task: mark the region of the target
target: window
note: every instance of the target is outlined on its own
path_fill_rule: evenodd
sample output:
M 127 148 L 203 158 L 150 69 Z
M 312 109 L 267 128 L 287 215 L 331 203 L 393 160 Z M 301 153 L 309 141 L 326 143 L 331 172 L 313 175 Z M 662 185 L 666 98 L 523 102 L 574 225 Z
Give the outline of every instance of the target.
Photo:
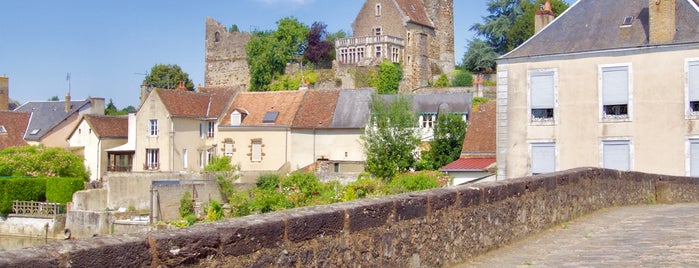
M 183 163 L 183 168 L 186 169 L 188 168 L 188 153 L 187 149 L 183 149 L 182 151 Z
M 531 171 L 532 175 L 554 172 L 555 170 L 555 143 L 551 142 L 547 142 L 543 143 L 531 143 Z
M 159 169 L 159 149 L 146 149 L 146 159 L 145 168 L 143 169 L 150 170 L 155 170 Z
M 694 61 L 687 61 L 687 90 L 689 109 L 690 114 L 699 115 L 699 60 Z
M 7 134 L 7 132 L 6 128 L 2 125 L 0 125 L 0 134 Z
M 382 34 L 382 29 L 379 27 L 378 27 L 374 29 L 376 37 L 377 36 L 383 35 Z
M 212 138 L 214 137 L 215 123 L 214 121 L 208 121 L 207 124 L 207 136 L 208 138 Z
M 692 177 L 699 177 L 699 139 L 691 139 L 689 140 L 688 157 L 688 175 Z
M 381 52 L 381 46 L 377 46 L 375 47 L 376 51 L 376 58 L 381 58 L 382 53 Z
M 204 127 L 204 123 L 202 122 L 200 122 L 199 133 L 200 131 L 200 138 L 202 138 L 203 140 L 204 136 L 204 132 L 205 134 Z
M 233 143 L 232 141 L 228 141 L 224 143 L 224 155 L 227 156 L 232 156 L 233 154 Z
M 149 120 L 149 136 L 158 136 L 158 120 L 156 119 L 153 119 Z
M 411 32 L 407 32 L 407 44 L 410 44 L 411 38 Z
M 419 116 L 420 122 L 420 126 L 423 128 L 433 128 L 434 122 L 436 118 L 436 114 L 423 114 Z
M 611 140 L 607 141 L 602 141 L 602 165 L 604 168 L 615 169 L 625 171 L 631 170 L 631 145 L 629 140 Z
M 214 42 L 220 42 L 220 34 L 219 32 L 215 32 L 214 37 Z
M 377 4 L 376 6 L 375 15 L 377 16 L 381 16 L 381 4 Z
M 394 48 L 391 49 L 392 55 L 391 54 L 392 62 L 400 62 L 399 53 L 399 49 L 394 47 Z
M 262 160 L 262 145 L 261 140 L 254 140 L 256 141 L 252 141 L 251 152 L 251 161 L 254 162 L 261 162 Z
M 629 101 L 630 91 L 629 70 L 629 66 L 612 66 L 610 67 L 602 67 L 601 69 L 602 111 L 602 118 L 609 119 L 629 119 Z
M 360 60 L 364 58 L 364 47 L 361 47 L 357 48 L 357 59 Z
M 555 96 L 555 76 L 554 71 L 536 71 L 530 73 L 530 85 L 531 117 L 532 121 L 550 121 L 554 119 Z

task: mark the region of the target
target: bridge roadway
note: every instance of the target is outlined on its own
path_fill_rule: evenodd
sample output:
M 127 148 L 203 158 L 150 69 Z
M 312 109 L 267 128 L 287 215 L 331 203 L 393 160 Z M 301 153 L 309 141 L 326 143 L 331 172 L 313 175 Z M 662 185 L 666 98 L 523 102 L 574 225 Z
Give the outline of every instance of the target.
M 699 267 L 699 203 L 685 203 L 669 205 L 653 205 L 613 208 L 604 209 L 552 228 L 514 243 L 487 253 L 455 267 Z

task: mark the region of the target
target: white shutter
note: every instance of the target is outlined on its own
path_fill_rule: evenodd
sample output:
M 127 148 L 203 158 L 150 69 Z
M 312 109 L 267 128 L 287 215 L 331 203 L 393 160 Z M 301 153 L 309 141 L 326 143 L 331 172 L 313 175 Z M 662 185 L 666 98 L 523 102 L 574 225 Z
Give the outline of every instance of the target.
M 690 174 L 688 174 L 692 177 L 699 177 L 699 140 L 690 140 L 690 154 L 689 158 L 690 162 Z
M 695 61 L 693 62 L 689 62 L 688 65 L 688 79 L 689 101 L 699 101 L 699 61 Z
M 603 93 L 603 105 L 619 105 L 628 104 L 628 66 L 620 66 L 618 67 L 608 67 L 602 69 L 603 75 L 602 79 Z
M 257 141 L 252 143 L 252 159 L 250 159 L 254 162 L 260 162 L 262 159 L 261 155 L 262 153 L 261 142 Z
M 536 109 L 550 109 L 554 108 L 554 74 L 551 70 L 547 72 L 538 72 L 532 73 L 530 78 L 531 96 L 531 108 Z
M 534 174 L 549 173 L 555 171 L 555 143 L 535 143 L 531 145 L 531 173 Z
M 224 154 L 227 156 L 232 156 L 233 154 L 233 144 L 231 143 L 225 143 L 224 146 Z
M 619 170 L 626 171 L 630 170 L 630 145 L 628 141 L 607 141 L 603 143 L 603 162 L 604 168 L 615 169 Z

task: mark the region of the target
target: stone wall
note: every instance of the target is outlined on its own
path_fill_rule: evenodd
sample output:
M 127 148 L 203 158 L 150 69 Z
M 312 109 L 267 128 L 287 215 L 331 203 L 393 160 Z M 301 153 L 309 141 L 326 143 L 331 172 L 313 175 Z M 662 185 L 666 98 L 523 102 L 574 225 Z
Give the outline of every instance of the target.
M 236 266 L 240 267 L 295 266 L 343 267 L 347 266 L 386 267 L 437 267 L 457 264 L 475 256 L 591 212 L 606 207 L 646 204 L 657 202 L 699 202 L 699 182 L 698 178 L 678 177 L 591 168 L 581 168 L 562 172 L 489 183 L 438 189 L 380 198 L 358 200 L 351 202 L 295 209 L 198 225 L 186 229 L 83 239 L 29 249 L 0 252 L 0 267 L 46 266 L 58 267 L 137 266 L 180 266 L 203 267 Z
M 242 90 L 246 90 L 250 80 L 249 67 L 248 69 L 246 46 L 252 36 L 247 32 L 229 32 L 227 28 L 220 23 L 211 18 L 206 18 L 206 38 L 205 73 L 205 87 L 222 86 L 241 86 Z

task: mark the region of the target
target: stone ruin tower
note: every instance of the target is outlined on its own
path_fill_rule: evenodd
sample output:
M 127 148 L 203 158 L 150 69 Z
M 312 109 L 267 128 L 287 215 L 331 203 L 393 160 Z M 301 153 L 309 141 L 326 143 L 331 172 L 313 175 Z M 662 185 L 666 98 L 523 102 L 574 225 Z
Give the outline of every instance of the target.
M 404 76 L 400 88 L 400 92 L 411 92 L 419 88 L 428 86 L 429 81 L 433 81 L 442 74 L 450 75 L 455 68 L 454 59 L 454 51 L 453 0 L 366 0 L 360 11 L 352 24 L 353 37 L 336 40 L 336 55 L 335 67 L 338 73 L 344 73 L 350 68 L 359 67 L 374 66 L 385 60 L 400 63 L 403 70 Z
M 205 71 L 205 87 L 228 86 L 240 86 L 243 90 L 247 89 L 250 79 L 249 70 L 246 59 L 247 55 L 245 47 L 251 37 L 248 32 L 231 32 L 223 25 L 210 17 L 206 17 L 206 40 Z

